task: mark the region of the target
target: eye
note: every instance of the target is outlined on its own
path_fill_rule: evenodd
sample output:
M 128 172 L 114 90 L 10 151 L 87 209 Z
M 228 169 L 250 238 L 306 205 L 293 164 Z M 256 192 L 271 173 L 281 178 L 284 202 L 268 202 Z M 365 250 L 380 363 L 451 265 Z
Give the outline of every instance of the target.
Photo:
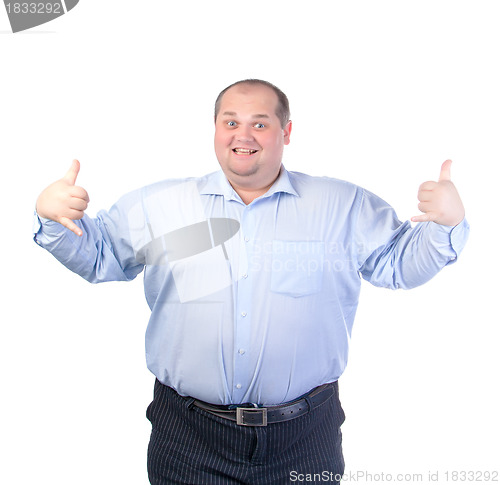
M 265 125 L 261 123 L 257 123 L 254 125 L 256 128 L 260 128 L 260 129 L 265 127 Z
M 235 127 L 236 126 L 236 122 L 232 121 L 228 121 L 227 124 L 227 125 L 231 127 Z

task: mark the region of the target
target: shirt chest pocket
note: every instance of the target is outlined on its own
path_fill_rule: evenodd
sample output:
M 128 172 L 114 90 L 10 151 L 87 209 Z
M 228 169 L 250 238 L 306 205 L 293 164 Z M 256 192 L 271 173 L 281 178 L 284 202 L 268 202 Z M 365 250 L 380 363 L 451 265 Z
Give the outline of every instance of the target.
M 274 240 L 272 248 L 271 292 L 284 294 L 293 297 L 298 297 L 310 295 L 321 291 L 323 279 L 323 269 L 325 250 L 325 245 L 323 241 L 296 241 Z

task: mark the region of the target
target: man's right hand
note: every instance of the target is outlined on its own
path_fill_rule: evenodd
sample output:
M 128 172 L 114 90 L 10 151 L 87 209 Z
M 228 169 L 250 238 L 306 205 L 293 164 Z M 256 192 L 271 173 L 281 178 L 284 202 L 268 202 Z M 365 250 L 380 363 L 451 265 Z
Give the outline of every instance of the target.
M 72 221 L 83 218 L 84 212 L 87 208 L 89 201 L 88 193 L 82 187 L 74 186 L 80 169 L 80 164 L 78 160 L 73 160 L 71 167 L 63 178 L 48 186 L 39 196 L 36 205 L 36 210 L 39 216 L 53 220 L 61 224 L 79 236 L 83 235 L 82 230 Z

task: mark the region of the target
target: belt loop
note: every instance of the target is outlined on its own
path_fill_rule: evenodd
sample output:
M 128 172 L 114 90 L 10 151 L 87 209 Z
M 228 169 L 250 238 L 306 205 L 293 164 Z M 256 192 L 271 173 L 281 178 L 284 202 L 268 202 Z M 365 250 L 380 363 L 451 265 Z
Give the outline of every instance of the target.
M 186 398 L 186 402 L 185 404 L 187 408 L 187 409 L 191 409 L 193 407 L 195 400 L 194 398 L 190 397 L 188 398 Z
M 307 396 L 304 397 L 304 398 L 308 406 L 309 410 L 309 412 L 311 412 L 313 408 L 313 404 L 311 399 L 308 394 Z

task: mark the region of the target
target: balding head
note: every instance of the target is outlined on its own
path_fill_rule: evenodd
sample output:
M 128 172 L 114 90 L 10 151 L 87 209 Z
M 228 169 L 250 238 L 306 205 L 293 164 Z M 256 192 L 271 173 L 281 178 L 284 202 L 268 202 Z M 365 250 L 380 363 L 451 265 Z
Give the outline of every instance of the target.
M 277 97 L 276 114 L 280 121 L 282 128 L 285 128 L 290 118 L 289 102 L 287 97 L 281 90 L 271 83 L 257 79 L 248 79 L 236 82 L 225 88 L 218 96 L 215 103 L 214 118 L 216 120 L 219 113 L 222 99 L 225 93 L 230 89 L 236 86 L 246 86 L 244 85 L 252 86 L 259 85 L 267 87 L 273 90 Z

